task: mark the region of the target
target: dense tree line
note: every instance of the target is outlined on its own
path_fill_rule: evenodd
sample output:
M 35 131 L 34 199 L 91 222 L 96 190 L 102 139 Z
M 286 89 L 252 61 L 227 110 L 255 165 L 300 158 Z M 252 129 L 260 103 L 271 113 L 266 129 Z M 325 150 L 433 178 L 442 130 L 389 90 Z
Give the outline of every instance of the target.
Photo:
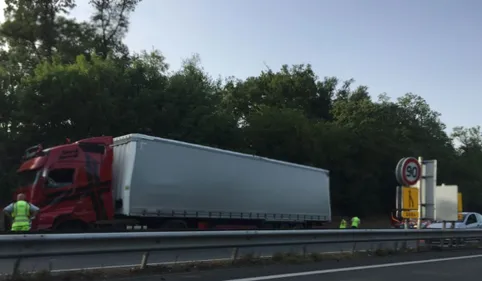
M 98 135 L 118 135 L 135 132 L 175 139 L 330 169 L 334 213 L 366 215 L 389 212 L 394 206 L 395 186 L 394 167 L 402 156 L 421 156 L 439 161 L 439 183 L 458 184 L 464 193 L 465 209 L 482 211 L 482 143 L 480 128 L 455 128 L 449 136 L 439 117 L 421 97 L 410 93 L 393 101 L 384 94 L 373 102 L 365 86 L 353 88 L 353 81 L 341 81 L 334 77 L 319 78 L 309 65 L 284 65 L 278 70 L 269 69 L 246 79 L 213 79 L 203 69 L 197 56 L 187 59 L 179 70 L 171 71 L 160 51 L 131 54 L 122 40 L 129 27 L 129 14 L 133 12 L 139 0 L 90 0 L 95 12 L 89 22 L 79 22 L 67 16 L 75 4 L 75 0 L 6 0 L 5 20 L 0 27 L 0 187 L 2 198 L 7 198 L 16 184 L 15 170 L 25 149 L 40 142 L 47 146 L 61 143 L 68 137 L 73 140 Z

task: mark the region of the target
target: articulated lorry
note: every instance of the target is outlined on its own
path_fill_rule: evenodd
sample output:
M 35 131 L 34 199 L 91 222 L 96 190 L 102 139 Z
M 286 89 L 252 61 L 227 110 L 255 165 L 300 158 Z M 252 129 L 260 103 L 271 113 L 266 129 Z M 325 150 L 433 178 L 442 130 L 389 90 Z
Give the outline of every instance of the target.
M 137 134 L 116 137 L 106 136 L 89 138 L 45 149 L 39 145 L 27 149 L 18 172 L 20 184 L 14 195 L 24 193 L 29 201 L 40 208 L 39 214 L 32 221 L 32 231 L 44 230 L 65 231 L 87 231 L 93 228 L 104 228 L 108 231 L 124 230 L 129 226 L 139 225 L 151 229 L 167 230 L 198 229 L 278 229 L 319 228 L 323 223 L 331 221 L 331 208 L 329 182 L 329 172 L 326 170 L 172 140 Z

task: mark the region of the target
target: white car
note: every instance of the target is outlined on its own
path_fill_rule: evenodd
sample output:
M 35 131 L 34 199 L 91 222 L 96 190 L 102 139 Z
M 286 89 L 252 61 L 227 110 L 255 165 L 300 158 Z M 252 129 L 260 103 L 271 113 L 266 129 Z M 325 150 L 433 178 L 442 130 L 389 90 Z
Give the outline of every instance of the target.
M 455 228 L 482 228 L 482 215 L 478 213 L 472 212 L 464 212 L 460 213 L 462 215 L 461 219 L 455 222 Z M 443 222 L 438 222 L 436 221 L 427 226 L 428 229 L 442 229 L 443 227 Z M 451 228 L 451 223 L 446 222 L 446 228 Z
M 478 213 L 472 212 L 462 212 L 459 220 L 455 222 L 455 228 L 460 229 L 467 229 L 482 228 L 482 215 Z M 436 221 L 427 226 L 427 229 L 443 229 L 443 222 L 438 222 Z M 440 241 L 425 240 L 425 244 L 430 245 L 440 244 Z M 465 239 L 458 239 L 458 243 L 463 243 L 473 240 L 471 239 L 467 240 Z M 452 228 L 452 223 L 446 222 L 446 229 Z M 449 238 L 442 243 L 444 244 L 450 240 Z

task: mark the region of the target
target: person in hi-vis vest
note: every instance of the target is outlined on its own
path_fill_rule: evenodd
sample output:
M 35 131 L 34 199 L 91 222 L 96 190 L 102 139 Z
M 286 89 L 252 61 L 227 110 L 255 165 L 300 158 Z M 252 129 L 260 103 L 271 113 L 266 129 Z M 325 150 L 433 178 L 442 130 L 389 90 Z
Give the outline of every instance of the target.
M 347 225 L 347 221 L 343 218 L 342 217 L 339 228 L 342 229 L 346 229 Z
M 27 202 L 25 194 L 21 193 L 17 195 L 17 201 L 11 204 L 4 208 L 4 213 L 11 217 L 12 217 L 12 222 L 11 231 L 29 231 L 31 226 L 31 219 L 34 218 L 39 211 L 39 208 L 36 206 Z
M 351 220 L 351 228 L 354 229 L 358 229 L 360 224 L 360 219 L 356 216 L 354 216 Z

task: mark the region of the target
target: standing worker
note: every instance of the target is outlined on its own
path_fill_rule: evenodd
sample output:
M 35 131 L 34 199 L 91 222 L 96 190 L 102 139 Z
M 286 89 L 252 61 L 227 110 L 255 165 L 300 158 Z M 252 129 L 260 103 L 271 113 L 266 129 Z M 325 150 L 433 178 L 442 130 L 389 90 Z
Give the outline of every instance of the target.
M 353 229 L 357 229 L 359 228 L 360 220 L 357 216 L 354 216 L 351 220 L 351 228 Z
M 13 218 L 12 222 L 11 231 L 29 231 L 31 226 L 31 218 L 35 217 L 39 210 L 40 209 L 36 206 L 27 202 L 25 194 L 21 193 L 17 195 L 17 201 L 11 204 L 4 208 L 4 213 Z
M 339 228 L 342 229 L 346 229 L 347 224 L 346 220 L 342 217 Z

